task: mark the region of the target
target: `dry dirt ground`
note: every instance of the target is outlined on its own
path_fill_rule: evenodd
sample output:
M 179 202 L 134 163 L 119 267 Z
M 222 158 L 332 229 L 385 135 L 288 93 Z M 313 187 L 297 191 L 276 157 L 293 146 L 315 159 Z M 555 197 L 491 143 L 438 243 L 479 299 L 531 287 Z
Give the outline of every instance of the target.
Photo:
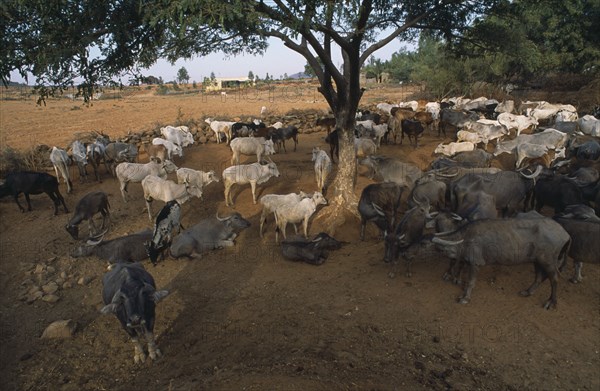
M 296 390 L 386 389 L 593 390 L 600 389 L 600 267 L 585 264 L 583 284 L 573 285 L 568 280 L 573 271 L 571 262 L 559 281 L 557 310 L 541 309 L 551 290 L 547 282 L 529 299 L 516 294 L 533 280 L 532 265 L 481 267 L 471 304 L 461 306 L 454 301 L 462 289 L 441 279 L 449 260 L 433 251 L 423 251 L 415 263 L 412 278 L 405 277 L 403 267 L 383 263 L 383 245 L 371 226 L 363 243 L 359 241 L 358 221 L 350 222 L 335 233 L 338 239 L 349 242 L 320 266 L 285 261 L 275 245 L 272 220 L 263 241 L 258 234 L 259 206 L 252 204 L 249 186 L 235 191 L 235 208 L 253 224 L 238 237 L 235 247 L 211 253 L 199 260 L 167 259 L 155 267 L 144 261 L 160 288 L 172 292 L 157 308 L 156 335 L 163 358 L 136 366 L 133 361 L 133 347 L 115 317 L 101 315 L 101 279 L 107 264 L 95 258 L 71 258 L 68 253 L 77 245 L 63 229 L 71 214 L 54 215 L 50 200 L 44 195 L 32 196 L 33 211 L 22 214 L 10 198 L 0 200 L 0 388 L 7 390 Z M 146 95 L 111 101 L 99 101 L 87 109 L 78 102 L 52 101 L 45 107 L 36 107 L 33 101 L 0 101 L 0 128 L 3 147 L 26 148 L 38 143 L 65 145 L 76 131 L 101 130 L 114 137 L 175 120 L 178 111 L 186 116 L 257 114 L 263 104 L 280 115 L 290 108 L 324 108 L 324 102 L 310 94 L 294 102 L 265 98 L 249 102 L 190 96 L 171 98 Z M 61 189 L 71 212 L 79 198 L 91 191 L 101 189 L 109 194 L 112 211 L 109 239 L 151 227 L 144 206 L 140 184 L 130 184 L 131 202 L 123 204 L 116 180 L 102 171 L 104 182 L 74 183 L 74 192 L 68 196 L 63 183 Z M 316 190 L 309 153 L 314 145 L 324 145 L 322 132 L 299 136 L 298 151 L 273 156 L 283 175 L 259 187 L 260 194 Z M 174 160 L 178 166 L 221 172 L 231 159 L 227 145 L 211 143 L 185 149 L 185 158 Z M 195 199 L 183 206 L 183 226 L 188 227 L 205 217 L 231 212 L 224 204 L 222 182 L 208 186 L 202 200 Z M 406 145 L 382 145 L 381 153 L 425 166 L 440 139 L 428 133 L 417 151 Z M 78 324 L 74 337 L 62 340 L 41 339 L 42 331 L 53 321 L 70 318 Z M 20 300 L 32 286 L 59 280 L 58 302 Z M 365 99 L 382 99 L 389 91 L 369 91 Z M 356 189 L 357 194 L 371 181 L 362 175 Z M 162 205 L 158 201 L 153 206 L 155 213 Z

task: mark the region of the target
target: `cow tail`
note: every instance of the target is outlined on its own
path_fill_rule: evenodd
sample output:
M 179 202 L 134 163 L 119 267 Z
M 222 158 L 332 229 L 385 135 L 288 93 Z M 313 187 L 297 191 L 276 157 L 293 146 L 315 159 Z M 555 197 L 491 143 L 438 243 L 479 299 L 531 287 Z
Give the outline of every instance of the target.
M 572 239 L 570 237 L 569 239 L 565 244 L 561 250 L 560 254 L 559 255 L 559 259 L 562 258 L 562 262 L 561 263 L 557 270 L 557 273 L 560 277 L 560 273 L 566 265 L 568 260 L 568 254 L 570 247 L 572 243 Z

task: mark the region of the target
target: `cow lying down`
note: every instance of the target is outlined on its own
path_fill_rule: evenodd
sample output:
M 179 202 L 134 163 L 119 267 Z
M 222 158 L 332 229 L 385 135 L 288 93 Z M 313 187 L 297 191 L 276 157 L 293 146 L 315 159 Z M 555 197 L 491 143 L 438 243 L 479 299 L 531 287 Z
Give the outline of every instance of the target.
M 317 265 L 324 263 L 328 256 L 327 250 L 335 250 L 341 248 L 342 243 L 325 233 L 321 232 L 311 239 L 307 239 L 300 237 L 284 240 L 281 245 L 282 255 L 287 259 L 293 261 L 299 261 Z
M 234 240 L 242 230 L 250 226 L 250 222 L 243 218 L 238 212 L 224 218 L 220 218 L 217 213 L 215 217 L 204 219 L 195 225 L 185 230 L 175 237 L 170 247 L 170 253 L 172 257 L 177 258 L 183 257 L 198 258 L 204 253 L 214 250 L 234 246 Z

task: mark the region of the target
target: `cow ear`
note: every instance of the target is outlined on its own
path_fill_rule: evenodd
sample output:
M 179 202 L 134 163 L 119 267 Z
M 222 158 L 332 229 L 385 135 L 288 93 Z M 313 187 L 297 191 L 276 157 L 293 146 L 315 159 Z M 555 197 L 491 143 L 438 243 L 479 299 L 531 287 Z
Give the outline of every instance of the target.
M 169 294 L 169 291 L 165 290 L 160 290 L 162 291 L 158 291 L 154 292 L 153 297 L 153 299 L 156 304 L 158 303 Z

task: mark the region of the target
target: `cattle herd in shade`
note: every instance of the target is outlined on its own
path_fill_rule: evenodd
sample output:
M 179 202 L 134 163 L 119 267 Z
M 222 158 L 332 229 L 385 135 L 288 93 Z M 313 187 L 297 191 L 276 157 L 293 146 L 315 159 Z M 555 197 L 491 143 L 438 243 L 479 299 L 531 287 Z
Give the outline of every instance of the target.
M 590 113 L 578 113 L 573 105 L 523 101 L 519 106 L 508 100 L 452 98 L 439 102 L 416 101 L 378 104 L 376 109 L 357 113 L 355 133 L 356 158 L 362 171 L 375 182 L 362 189 L 357 211 L 361 218 L 359 241 L 366 240 L 365 229 L 373 222 L 384 245 L 383 261 L 396 262 L 403 257 L 410 277 L 412 262 L 425 247 L 436 247 L 452 261 L 443 278 L 461 284 L 462 269 L 467 269 L 467 279 L 459 303 L 469 303 L 480 266 L 491 264 L 509 265 L 532 262 L 535 272 L 533 284 L 519 294 L 529 297 L 546 278 L 550 280 L 551 294 L 543 306 L 548 309 L 557 305 L 557 278 L 570 256 L 576 264 L 572 283 L 582 282 L 582 264 L 600 262 L 600 121 Z M 204 186 L 223 180 L 225 205 L 233 206 L 232 187 L 250 185 L 253 203 L 262 205 L 259 230 L 261 238 L 270 218 L 274 219 L 275 235 L 284 258 L 321 266 L 331 252 L 344 244 L 323 232 L 309 238 L 308 223 L 318 208 L 327 207 L 327 184 L 339 150 L 336 119 L 323 117 L 314 126 L 326 130 L 329 153 L 316 144 L 312 150 L 317 191 L 313 193 L 265 194 L 257 201 L 256 188 L 286 170 L 271 160 L 274 153 L 287 153 L 285 142 L 293 139 L 295 152 L 299 129 L 278 122 L 269 126 L 258 120 L 244 122 L 206 120 L 218 143 L 225 143 L 232 151 L 231 165 L 221 174 L 175 166 L 173 159 L 184 156 L 184 148 L 195 143 L 187 126 L 166 126 L 148 149 L 149 162 L 139 163 L 137 146 L 100 137 L 92 143 L 74 142 L 67 150 L 53 147 L 50 156 L 57 177 L 41 172 L 11 172 L 0 186 L 0 196 L 12 195 L 21 211 L 18 195 L 23 192 L 31 211 L 30 194 L 46 193 L 53 201 L 56 215 L 60 206 L 69 213 L 58 187 L 61 176 L 70 194 L 73 186 L 67 165 L 77 164 L 80 181 L 87 181 L 87 165 L 92 166 L 97 182 L 101 182 L 101 165 L 119 181 L 123 202 L 128 203 L 128 184 L 140 182 L 153 228 L 107 241 L 102 239 L 110 227 L 110 202 L 103 191 L 91 192 L 80 199 L 65 229 L 73 239 L 83 241 L 70 252 L 72 257 L 95 256 L 113 264 L 103 279 L 103 313 L 114 313 L 134 342 L 136 364 L 147 357 L 140 339 L 146 339 L 148 356 L 153 360 L 161 354 L 154 341 L 155 305 L 169 293 L 156 288 L 152 275 L 139 263 L 149 258 L 154 265 L 166 256 L 196 258 L 207 252 L 234 246 L 236 237 L 251 225 L 239 212 L 225 216 L 213 215 L 184 230 L 179 222 L 185 202 L 192 197 L 202 198 Z M 412 148 L 419 148 L 419 140 L 425 132 L 452 140 L 437 146 L 427 171 L 396 158 L 377 154 L 381 144 L 401 144 L 406 134 Z M 302 224 L 302 236 L 286 238 L 287 224 Z M 150 205 L 153 200 L 163 200 L 164 206 L 155 217 Z M 82 239 L 77 226 L 87 219 L 89 235 Z M 248 155 L 257 159 L 256 163 L 240 164 L 240 155 Z M 544 206 L 555 209 L 553 218 L 539 214 Z M 97 228 L 93 217 L 99 213 L 103 218 L 101 227 Z M 166 178 L 176 172 L 177 182 Z

